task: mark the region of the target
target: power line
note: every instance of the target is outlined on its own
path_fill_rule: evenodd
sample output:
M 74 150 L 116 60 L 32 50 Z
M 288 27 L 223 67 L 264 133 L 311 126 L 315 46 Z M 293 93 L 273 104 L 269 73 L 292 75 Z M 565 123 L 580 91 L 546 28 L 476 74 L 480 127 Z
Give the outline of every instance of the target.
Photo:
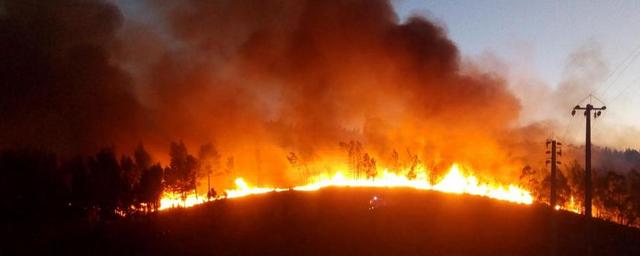
M 571 120 L 576 120 L 574 119 L 570 119 L 570 120 L 565 126 L 564 130 L 562 134 L 559 138 L 560 139 L 564 141 L 569 141 L 569 139 L 567 137 L 567 135 L 577 123 L 577 122 Z
M 623 93 L 617 96 L 616 99 L 619 98 L 624 95 L 628 97 L 633 97 L 637 96 L 640 86 L 638 87 L 630 87 L 631 90 L 627 93 Z M 640 76 L 639 79 L 637 79 L 639 83 L 640 81 Z M 635 85 L 637 82 L 634 83 Z
M 590 93 L 591 94 L 589 94 L 577 102 L 577 105 L 579 105 L 585 102 L 585 100 L 589 99 L 588 104 L 591 104 L 593 99 L 595 99 L 600 103 L 603 105 L 606 105 L 606 103 L 602 100 L 596 96 Z
M 589 97 L 591 97 L 597 100 L 600 104 L 605 105 L 607 105 L 603 102 L 605 101 L 603 101 L 594 95 L 590 94 Z
M 606 92 L 619 80 L 621 74 L 625 72 L 627 68 L 631 65 L 640 54 L 640 45 L 638 45 L 624 60 L 617 65 L 615 69 L 611 71 L 605 79 L 605 86 L 606 86 L 600 95 L 605 96 Z M 603 87 L 599 87 L 592 91 L 592 94 L 597 92 Z M 609 80 L 615 75 L 616 75 L 614 80 Z
M 626 90 L 630 88 L 635 84 L 639 82 L 640 82 L 640 76 L 637 76 L 636 78 L 631 81 L 633 82 L 631 82 L 615 95 L 611 100 L 613 101 L 622 95 Z

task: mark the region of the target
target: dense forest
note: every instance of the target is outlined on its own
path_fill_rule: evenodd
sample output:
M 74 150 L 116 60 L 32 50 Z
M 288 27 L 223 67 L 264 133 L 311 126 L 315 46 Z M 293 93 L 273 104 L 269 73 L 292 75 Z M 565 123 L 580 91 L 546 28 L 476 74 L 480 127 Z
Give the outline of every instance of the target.
M 6 150 L 0 153 L 0 188 L 3 195 L 2 200 L 3 211 L 10 216 L 9 221 L 52 221 L 52 218 L 88 218 L 92 220 L 109 219 L 135 214 L 143 214 L 153 212 L 158 209 L 163 191 L 182 193 L 195 189 L 197 172 L 201 170 L 198 159 L 187 152 L 185 145 L 181 143 L 171 143 L 170 149 L 171 163 L 167 166 L 163 166 L 159 163 L 154 163 L 149 153 L 140 144 L 136 149 L 133 156 L 127 155 L 118 156 L 113 148 L 107 147 L 92 155 L 80 155 L 67 159 L 58 158 L 55 154 L 43 150 L 29 149 Z

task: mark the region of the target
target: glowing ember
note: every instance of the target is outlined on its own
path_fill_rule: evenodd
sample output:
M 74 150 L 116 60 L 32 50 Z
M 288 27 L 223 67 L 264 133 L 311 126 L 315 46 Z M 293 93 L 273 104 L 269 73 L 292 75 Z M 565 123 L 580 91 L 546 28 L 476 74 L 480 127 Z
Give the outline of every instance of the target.
M 386 169 L 381 172 L 374 178 L 357 178 L 345 176 L 342 172 L 338 171 L 333 176 L 321 175 L 314 178 L 315 181 L 309 184 L 290 188 L 269 188 L 251 187 L 241 178 L 235 179 L 236 189 L 226 190 L 227 198 L 235 198 L 258 194 L 291 190 L 302 191 L 314 191 L 328 187 L 364 187 L 387 188 L 412 188 L 420 190 L 430 190 L 448 193 L 467 194 L 482 196 L 500 200 L 523 204 L 531 204 L 533 199 L 529 191 L 513 185 L 504 186 L 499 184 L 481 183 L 478 178 L 472 175 L 463 173 L 458 165 L 454 164 L 443 178 L 434 184 L 430 182 L 425 171 L 419 172 L 414 179 L 410 179 L 406 176 L 390 172 Z M 186 200 L 182 200 L 182 196 L 169 193 L 165 193 L 161 201 L 161 205 L 160 209 L 165 209 L 173 207 L 188 207 L 205 202 L 205 197 L 198 197 L 194 194 L 187 195 Z

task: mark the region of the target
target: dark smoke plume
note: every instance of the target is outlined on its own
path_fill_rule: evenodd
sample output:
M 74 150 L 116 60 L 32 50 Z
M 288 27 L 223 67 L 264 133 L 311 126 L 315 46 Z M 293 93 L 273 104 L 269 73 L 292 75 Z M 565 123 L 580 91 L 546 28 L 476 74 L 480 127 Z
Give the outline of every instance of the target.
M 35 146 L 70 152 L 94 150 L 97 146 L 136 140 L 140 106 L 131 94 L 132 80 L 128 74 L 110 61 L 110 51 L 119 45 L 114 36 L 122 23 L 122 17 L 116 6 L 100 1 L 52 1 L 20 0 L 20 1 L 0 1 L 0 146 Z
M 338 143 L 356 140 L 383 165 L 388 165 L 394 149 L 404 158 L 417 153 L 424 164 L 437 169 L 457 160 L 483 170 L 513 172 L 529 154 L 527 131 L 511 128 L 519 113 L 520 105 L 500 76 L 480 72 L 472 67 L 463 67 L 457 47 L 448 39 L 444 28 L 422 17 L 414 17 L 401 23 L 387 0 L 302 1 L 182 1 L 178 2 L 148 1 L 148 11 L 161 23 L 141 24 L 123 18 L 116 6 L 102 1 L 62 1 L 10 1 L 3 4 L 0 24 L 0 70 L 2 77 L 1 137 L 3 144 L 33 143 L 79 151 L 94 145 L 113 143 L 124 149 L 141 141 L 165 152 L 169 141 L 182 140 L 195 150 L 201 144 L 213 141 L 224 157 L 236 157 L 236 169 L 267 174 L 282 180 L 289 180 L 287 154 L 294 151 L 303 161 L 319 163 L 313 168 L 321 169 L 331 161 L 345 161 Z

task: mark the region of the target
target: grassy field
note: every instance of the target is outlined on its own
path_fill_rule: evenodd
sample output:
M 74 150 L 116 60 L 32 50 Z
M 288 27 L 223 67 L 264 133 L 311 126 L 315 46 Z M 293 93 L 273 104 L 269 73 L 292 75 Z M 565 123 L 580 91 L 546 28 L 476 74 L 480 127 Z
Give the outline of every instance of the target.
M 211 203 L 188 209 L 172 209 L 147 218 L 130 218 L 92 227 L 68 228 L 65 234 L 45 243 L 40 252 L 52 252 L 56 254 L 111 255 L 375 255 L 548 255 L 550 251 L 550 211 L 544 207 L 518 205 L 479 197 L 455 195 L 407 189 L 361 189 L 332 188 L 314 192 L 289 192 L 273 193 Z M 640 255 L 640 230 L 595 220 L 592 230 L 594 255 Z M 581 216 L 565 212 L 558 212 L 558 255 L 584 255 L 584 220 Z M 369 210 L 369 201 L 374 195 L 383 198 L 384 206 Z

